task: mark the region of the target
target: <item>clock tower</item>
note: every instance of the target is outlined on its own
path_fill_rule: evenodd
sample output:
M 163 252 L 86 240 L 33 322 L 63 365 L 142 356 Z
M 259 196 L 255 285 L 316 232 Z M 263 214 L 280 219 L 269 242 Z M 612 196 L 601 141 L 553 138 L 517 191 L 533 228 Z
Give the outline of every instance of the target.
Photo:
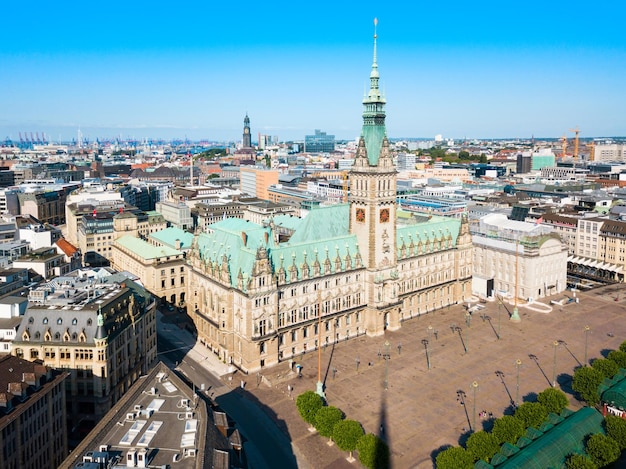
M 243 137 L 242 144 L 243 148 L 251 148 L 251 141 L 250 124 L 250 120 L 246 112 L 246 115 L 244 119 L 244 124 Z
M 350 172 L 350 230 L 357 238 L 361 256 L 367 271 L 367 301 L 369 310 L 366 327 L 368 335 L 380 335 L 390 324 L 389 317 L 395 317 L 399 306 L 397 282 L 398 278 L 396 240 L 396 195 L 397 173 L 390 150 L 385 125 L 385 99 L 379 88 L 379 75 L 377 61 L 377 37 L 375 29 L 374 34 L 373 62 L 370 74 L 370 88 L 363 100 L 363 124 L 354 162 Z M 378 23 L 374 19 L 375 28 Z
M 395 268 L 397 262 L 395 245 L 396 237 L 396 170 L 389 147 L 385 124 L 385 97 L 380 93 L 376 46 L 377 36 L 375 32 L 373 62 L 370 77 L 370 89 L 364 98 L 363 125 L 354 163 L 350 173 L 350 229 L 358 238 L 362 257 L 367 268 L 373 270 Z

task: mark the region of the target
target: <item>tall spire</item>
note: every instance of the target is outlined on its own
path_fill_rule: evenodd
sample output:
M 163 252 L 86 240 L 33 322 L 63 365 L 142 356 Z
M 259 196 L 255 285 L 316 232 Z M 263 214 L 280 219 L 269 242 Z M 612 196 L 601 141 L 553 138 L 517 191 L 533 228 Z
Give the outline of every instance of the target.
M 370 165 L 377 166 L 383 139 L 386 137 L 385 120 L 385 100 L 380 91 L 379 84 L 379 75 L 377 61 L 377 37 L 376 28 L 378 21 L 374 18 L 374 32 L 373 59 L 372 68 L 370 74 L 370 87 L 369 91 L 363 100 L 364 109 L 363 116 L 363 125 L 362 134 L 367 151 L 367 155 Z

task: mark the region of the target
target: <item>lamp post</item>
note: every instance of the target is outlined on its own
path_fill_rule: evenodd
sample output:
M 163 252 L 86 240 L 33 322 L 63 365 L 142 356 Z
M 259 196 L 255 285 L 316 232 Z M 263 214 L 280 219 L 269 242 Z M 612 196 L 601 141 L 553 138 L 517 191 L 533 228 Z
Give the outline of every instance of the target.
M 422 339 L 421 343 L 425 346 L 425 350 L 427 362 L 427 367 L 429 371 L 431 369 L 431 365 L 429 356 L 429 352 L 428 347 L 429 341 L 426 339 Z
M 585 325 L 584 327 L 585 339 L 584 358 L 584 366 L 587 366 L 588 364 L 587 346 L 588 342 L 588 333 L 590 329 L 589 325 Z
M 321 292 L 318 292 L 318 308 L 317 312 L 318 316 L 318 338 L 317 342 L 318 356 L 318 379 L 316 385 L 316 393 L 323 399 L 325 399 L 324 386 L 321 377 L 322 373 L 321 358 L 321 349 L 322 351 L 321 342 Z
M 556 387 L 556 365 L 557 349 L 559 342 L 555 340 L 553 343 L 554 349 L 553 368 L 553 380 L 552 387 Z
M 466 320 L 466 324 L 468 328 L 470 327 L 471 323 L 471 314 L 468 310 L 465 315 Z
M 429 325 L 427 329 L 428 334 L 429 338 L 432 337 L 433 332 L 433 328 L 432 325 Z
M 517 374 L 516 391 L 516 395 L 515 406 L 516 408 L 519 404 L 519 376 L 521 363 L 522 363 L 520 359 L 517 359 L 515 363 L 516 364 Z
M 477 381 L 472 381 L 471 386 L 473 389 L 473 413 L 472 432 L 475 432 L 476 426 L 476 391 L 478 387 L 478 385 Z
M 384 349 L 383 358 L 385 361 L 385 370 L 384 389 L 387 390 L 388 388 L 388 363 L 390 359 L 390 349 L 391 345 L 389 341 L 387 339 L 384 344 Z

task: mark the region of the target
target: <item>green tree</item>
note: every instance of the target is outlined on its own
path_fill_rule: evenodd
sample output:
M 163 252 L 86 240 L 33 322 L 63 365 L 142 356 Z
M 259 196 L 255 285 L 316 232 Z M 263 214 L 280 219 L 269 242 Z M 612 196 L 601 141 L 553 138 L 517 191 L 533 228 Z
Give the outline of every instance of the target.
M 473 469 L 474 463 L 472 455 L 462 447 L 450 447 L 438 454 L 436 458 L 436 469 Z
M 615 461 L 619 458 L 621 452 L 618 443 L 608 436 L 598 433 L 589 437 L 586 444 L 586 452 L 590 457 L 599 467 L 603 467 Z
M 485 164 L 488 163 L 488 160 L 486 155 L 485 154 L 481 154 L 479 158 L 479 163 Z
M 619 350 L 614 350 L 608 353 L 607 359 L 611 360 L 617 364 L 619 368 L 625 368 L 626 370 L 626 352 Z
M 496 439 L 491 433 L 484 431 L 477 431 L 479 432 L 472 433 L 467 440 L 466 445 L 466 449 L 472 456 L 475 462 L 480 459 L 490 463 L 491 458 L 499 451 L 500 445 Z
M 592 367 L 581 367 L 575 370 L 572 383 L 572 389 L 578 393 L 582 399 L 586 401 L 591 406 L 595 405 L 599 400 L 600 398 L 598 394 L 598 386 L 604 381 L 604 375 L 598 370 Z
M 468 160 L 471 158 L 469 152 L 465 150 L 461 150 L 458 155 L 458 158 L 461 160 Z
M 539 428 L 546 419 L 548 415 L 548 411 L 544 405 L 538 402 L 525 402 L 516 409 L 514 416 L 524 423 L 525 428 L 533 427 L 534 428 Z
M 600 371 L 605 378 L 611 378 L 618 373 L 619 369 L 618 365 L 614 361 L 607 359 L 601 358 L 599 359 L 595 359 L 592 363 L 592 367 L 597 370 Z
M 559 414 L 566 408 L 568 404 L 568 400 L 566 394 L 561 390 L 557 388 L 549 387 L 543 391 L 538 394 L 537 398 L 537 402 L 543 404 L 548 412 L 549 413 Z
M 358 441 L 356 446 L 361 464 L 369 469 L 385 469 L 389 468 L 389 449 L 386 443 L 376 435 L 369 433 L 369 434 L 362 436 Z
M 617 442 L 621 450 L 626 450 L 626 420 L 615 415 L 608 414 L 605 419 L 605 428 L 607 435 Z
M 296 405 L 299 412 L 304 421 L 312 425 L 314 424 L 316 413 L 323 405 L 322 399 L 319 395 L 312 391 L 306 391 L 298 396 L 296 400 Z
M 626 341 L 625 341 L 620 344 L 619 349 L 621 351 L 626 352 Z
M 341 450 L 350 452 L 350 457 L 352 457 L 352 452 L 357 448 L 357 443 L 362 436 L 363 438 L 364 432 L 360 423 L 354 420 L 347 420 L 341 420 L 335 424 L 333 429 L 332 438 Z
M 567 458 L 566 463 L 566 469 L 597 469 L 598 467 L 590 458 L 584 455 L 576 454 L 572 454 Z
M 338 408 L 331 406 L 325 406 L 318 410 L 315 416 L 314 425 L 319 434 L 325 437 L 331 438 L 335 424 L 344 418 L 343 412 Z
M 525 431 L 524 424 L 521 420 L 513 416 L 507 415 L 495 420 L 493 426 L 492 433 L 500 445 L 501 443 L 508 442 L 514 445 L 519 438 L 523 435 Z

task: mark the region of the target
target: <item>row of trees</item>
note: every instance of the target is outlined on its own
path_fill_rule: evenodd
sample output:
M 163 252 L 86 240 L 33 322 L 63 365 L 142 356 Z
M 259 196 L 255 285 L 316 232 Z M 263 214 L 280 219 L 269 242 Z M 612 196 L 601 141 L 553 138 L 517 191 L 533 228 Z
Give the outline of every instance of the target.
M 525 402 L 517 408 L 514 415 L 506 415 L 493 421 L 493 427 L 491 432 L 483 431 L 473 432 L 467 440 L 465 447 L 452 447 L 440 452 L 436 459 L 436 465 L 438 469 L 454 469 L 473 468 L 476 461 L 483 460 L 488 463 L 499 452 L 502 445 L 506 443 L 515 444 L 519 438 L 523 436 L 528 428 L 532 427 L 536 428 L 542 425 L 547 419 L 550 413 L 560 414 L 566 407 L 568 403 L 566 395 L 560 390 L 553 388 L 547 388 L 537 396 L 537 402 Z
M 465 447 L 452 447 L 440 452 L 436 459 L 437 469 L 454 469 L 473 468 L 475 462 L 481 459 L 488 463 L 497 454 L 504 443 L 515 444 L 519 438 L 523 436 L 528 428 L 538 428 L 547 420 L 549 413 L 560 414 L 566 407 L 568 402 L 565 394 L 560 389 L 548 388 L 538 395 L 536 402 L 525 402 L 517 408 L 513 416 L 505 416 L 494 420 L 491 432 L 481 431 L 473 433 L 467 440 Z M 585 443 L 585 454 L 571 454 L 566 461 L 566 468 L 571 469 L 594 469 L 604 467 L 618 459 L 622 451 L 626 449 L 626 420 L 613 415 L 607 415 L 604 422 L 605 435 L 600 433 L 589 436 Z M 606 378 L 612 378 L 618 373 L 620 368 L 626 369 L 626 341 L 620 345 L 619 350 L 612 351 L 604 358 L 594 360 L 591 367 L 584 366 L 575 370 L 572 387 L 584 401 L 593 406 L 600 402 L 599 387 Z
M 297 409 L 304 421 L 313 426 L 321 436 L 327 437 L 330 441 L 334 441 L 341 450 L 349 452 L 351 459 L 353 451 L 357 450 L 360 463 L 370 469 L 384 469 L 389 467 L 389 449 L 385 442 L 372 433 L 366 435 L 360 423 L 354 420 L 345 419 L 345 414 L 338 408 L 326 405 L 322 398 L 316 393 L 312 391 L 306 391 L 298 396 L 296 400 Z
M 580 367 L 574 371 L 572 386 L 573 390 L 577 392 L 582 400 L 586 401 L 590 406 L 594 406 L 600 402 L 599 387 L 606 378 L 611 379 L 618 373 L 620 368 L 626 369 L 626 341 L 620 345 L 619 350 L 614 350 L 608 353 L 607 358 L 594 359 L 591 367 Z

